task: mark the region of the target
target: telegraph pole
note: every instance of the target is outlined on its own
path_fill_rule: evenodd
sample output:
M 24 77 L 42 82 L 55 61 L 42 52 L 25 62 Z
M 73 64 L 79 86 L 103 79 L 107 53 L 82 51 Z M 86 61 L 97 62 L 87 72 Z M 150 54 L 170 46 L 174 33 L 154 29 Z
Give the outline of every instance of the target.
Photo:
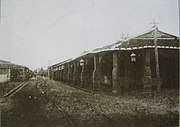
M 48 74 L 48 78 L 50 81 L 50 61 L 48 61 L 48 68 L 47 66 Z
M 157 91 L 161 91 L 160 75 L 159 66 L 159 56 L 158 52 L 157 43 L 158 29 L 157 24 L 159 23 L 155 22 L 155 19 L 152 24 L 153 24 L 154 34 L 154 43 L 155 49 L 154 50 L 155 54 L 155 58 L 156 72 L 156 79 L 157 83 L 156 81 L 157 85 Z

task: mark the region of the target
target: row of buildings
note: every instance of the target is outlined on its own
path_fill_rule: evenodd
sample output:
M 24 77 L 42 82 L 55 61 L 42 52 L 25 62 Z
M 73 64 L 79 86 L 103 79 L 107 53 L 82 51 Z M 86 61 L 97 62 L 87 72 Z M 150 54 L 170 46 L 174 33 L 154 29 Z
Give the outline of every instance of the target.
M 159 90 L 164 89 L 177 88 L 178 90 L 179 84 L 179 38 L 173 35 L 160 31 L 157 27 L 153 27 L 152 29 L 140 35 L 124 40 L 115 43 L 111 45 L 109 45 L 86 52 L 78 57 L 74 59 L 69 59 L 65 61 L 50 66 L 48 70 L 50 79 L 58 81 L 62 81 L 78 87 L 91 88 L 98 91 L 105 90 L 111 91 L 115 93 L 122 90 L 150 89 Z
M 16 81 L 24 81 L 28 79 L 29 79 L 30 75 L 31 77 L 32 72 L 28 67 L 15 64 L 7 61 L 1 60 L 0 61 L 0 84 L 1 82 Z

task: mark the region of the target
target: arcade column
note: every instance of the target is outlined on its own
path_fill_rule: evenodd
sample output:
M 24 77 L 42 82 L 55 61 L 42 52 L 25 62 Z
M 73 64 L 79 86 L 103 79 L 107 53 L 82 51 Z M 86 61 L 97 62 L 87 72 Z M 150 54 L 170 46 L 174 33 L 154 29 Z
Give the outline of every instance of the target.
M 26 70 L 25 69 L 27 68 L 23 67 L 22 70 L 22 80 L 25 81 L 26 79 Z
M 81 70 L 81 74 L 80 78 L 81 82 L 81 86 L 84 87 L 87 85 L 87 59 L 82 59 L 78 62 L 80 62 Z
M 100 62 L 102 58 L 103 57 L 98 54 L 95 54 L 94 57 L 94 63 L 93 78 L 93 88 L 96 92 L 96 90 L 100 90 L 101 84 L 102 82 L 101 79 L 102 81 L 101 76 L 101 66 Z
M 149 89 L 149 91 L 152 87 L 152 78 L 151 74 L 150 61 L 150 51 L 148 50 L 146 50 L 144 60 L 144 66 L 143 71 L 144 75 L 143 73 L 143 80 L 142 78 L 143 84 L 143 88 L 145 89 Z
M 118 60 L 118 52 L 114 52 L 113 55 L 113 64 L 112 77 L 112 91 L 113 93 L 117 93 L 118 91 L 118 87 L 119 77 L 119 73 Z
M 75 85 L 77 82 L 77 64 L 75 60 L 74 63 L 73 61 L 74 66 L 73 79 L 73 84 Z
M 71 67 L 69 63 L 67 66 L 67 81 L 69 84 L 71 79 L 70 78 L 71 69 L 70 71 Z

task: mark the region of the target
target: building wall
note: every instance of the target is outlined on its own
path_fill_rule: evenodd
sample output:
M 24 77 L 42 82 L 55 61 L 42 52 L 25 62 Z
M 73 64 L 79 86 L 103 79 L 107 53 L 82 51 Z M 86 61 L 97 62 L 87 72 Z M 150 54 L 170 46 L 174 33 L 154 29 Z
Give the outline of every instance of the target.
M 156 77 L 155 58 L 154 53 L 154 49 L 141 49 L 141 50 L 121 51 L 117 54 L 119 54 L 118 61 L 118 89 L 122 90 L 129 90 L 142 89 L 146 87 L 145 84 L 144 78 L 147 76 L 146 73 L 149 73 L 148 75 L 151 79 L 150 84 L 146 84 L 152 86 L 149 86 L 153 89 L 157 89 Z M 159 61 L 160 73 L 161 87 L 162 89 L 166 89 L 173 88 L 178 89 L 179 85 L 179 50 L 169 49 L 158 49 L 159 53 Z M 136 62 L 132 62 L 130 58 L 130 55 L 133 51 L 136 55 Z M 149 66 L 149 72 L 145 69 Z M 150 61 L 148 66 L 147 61 Z M 150 53 L 149 54 L 149 55 L 146 54 Z
M 10 69 L 6 69 L 2 68 L 0 70 L 0 82 L 5 82 L 10 80 Z
M 164 89 L 175 88 L 179 88 L 179 52 L 178 50 L 166 49 L 167 50 L 163 49 L 160 49 L 159 51 L 159 55 L 160 71 L 160 76 L 162 80 L 162 88 Z
M 100 91 L 106 89 L 106 88 L 110 91 L 116 90 L 117 91 L 135 90 L 148 89 L 155 90 L 157 89 L 157 85 L 156 70 L 155 63 L 154 48 L 146 48 L 142 49 L 130 50 L 107 51 L 84 56 L 76 59 L 68 63 L 63 64 L 65 69 L 53 71 L 53 79 L 59 81 L 70 83 L 78 86 L 87 88 L 91 87 L 96 90 Z M 179 50 L 175 49 L 158 49 L 159 53 L 159 62 L 160 72 L 161 88 L 164 89 L 174 88 L 178 88 L 179 78 Z M 131 55 L 133 51 L 136 55 L 136 60 L 134 63 L 131 59 Z M 79 60 L 84 59 L 84 66 L 80 66 Z M 54 68 L 60 68 L 59 66 Z

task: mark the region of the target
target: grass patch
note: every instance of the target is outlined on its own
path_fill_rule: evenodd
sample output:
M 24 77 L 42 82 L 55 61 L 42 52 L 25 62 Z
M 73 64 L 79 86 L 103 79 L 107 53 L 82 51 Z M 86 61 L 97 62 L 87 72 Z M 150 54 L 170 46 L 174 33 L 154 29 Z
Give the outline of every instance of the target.
M 0 83 L 0 97 L 4 97 L 2 96 L 6 94 L 5 93 L 9 92 L 9 91 L 17 86 L 21 83 L 23 82 L 2 82 L 4 83 Z
M 3 122 L 4 126 L 11 122 L 11 126 L 36 127 L 47 127 L 51 126 L 56 127 L 93 127 L 122 127 L 126 126 L 131 127 L 154 127 L 177 126 L 179 117 L 179 94 L 177 90 L 173 90 L 163 91 L 159 93 L 155 92 L 123 93 L 117 96 L 108 95 L 104 94 L 96 94 L 85 92 L 63 84 L 52 81 L 44 80 L 39 79 L 38 81 L 32 81 L 20 91 L 12 98 L 10 102 L 9 107 L 5 106 L 2 114 Z

